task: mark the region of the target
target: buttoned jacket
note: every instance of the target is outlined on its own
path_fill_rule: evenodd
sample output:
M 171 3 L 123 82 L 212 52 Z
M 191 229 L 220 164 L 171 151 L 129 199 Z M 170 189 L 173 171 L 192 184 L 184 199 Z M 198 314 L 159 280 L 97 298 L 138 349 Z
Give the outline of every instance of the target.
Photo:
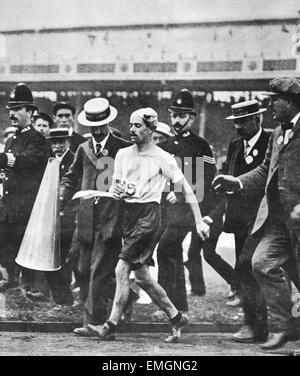
M 2 207 L 0 211 L 0 221 L 6 221 L 10 223 L 27 223 L 39 188 L 44 171 L 47 162 L 48 154 L 45 137 L 37 131 L 30 125 L 14 136 L 10 137 L 7 141 L 4 152 L 0 154 L 0 168 L 5 170 L 5 178 L 3 182 L 3 192 Z M 12 153 L 16 159 L 12 168 L 8 167 L 7 162 L 7 156 L 5 153 Z
M 111 181 L 113 170 L 113 161 L 118 150 L 131 144 L 127 141 L 116 137 L 110 134 L 105 145 L 106 154 L 99 157 L 95 154 L 93 144 L 91 139 L 80 145 L 75 155 L 74 161 L 69 170 L 62 179 L 60 186 L 60 196 L 66 200 L 70 199 L 78 189 L 78 185 L 81 180 L 81 190 L 98 190 L 99 188 L 97 181 L 100 174 L 107 182 Z M 88 243 L 92 243 L 94 238 L 95 231 L 99 231 L 105 241 L 115 235 L 121 235 L 120 222 L 120 211 L 121 201 L 110 199 L 112 198 L 101 198 L 95 206 L 95 199 L 80 199 L 78 214 L 78 236 L 81 241 Z M 102 161 L 111 161 L 110 166 Z M 109 188 L 109 184 L 107 184 L 107 189 Z
M 284 133 L 281 127 L 277 127 L 271 137 L 264 162 L 254 170 L 240 177 L 245 193 L 247 199 L 251 199 L 255 195 L 263 193 L 263 197 L 258 212 L 252 231 L 253 234 L 260 230 L 265 223 L 269 215 L 270 195 L 270 188 L 272 179 L 278 172 L 278 191 L 283 205 L 285 217 L 287 221 L 287 225 L 290 226 L 289 216 L 296 205 L 300 203 L 300 160 L 299 156 L 300 144 L 300 120 L 298 120 L 290 134 L 287 145 L 283 141 L 284 137 Z M 300 240 L 300 233 L 297 233 L 297 236 Z

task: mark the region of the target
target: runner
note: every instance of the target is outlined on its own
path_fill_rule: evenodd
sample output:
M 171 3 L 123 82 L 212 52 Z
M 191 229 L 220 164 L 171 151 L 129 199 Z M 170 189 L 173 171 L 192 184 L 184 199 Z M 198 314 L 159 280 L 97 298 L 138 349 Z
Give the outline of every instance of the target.
M 150 108 L 143 108 L 132 113 L 130 120 L 130 134 L 133 145 L 118 151 L 115 161 L 115 167 L 112 185 L 110 191 L 116 199 L 121 199 L 125 201 L 123 220 L 123 238 L 124 242 L 116 269 L 117 285 L 111 315 L 104 325 L 88 325 L 89 330 L 98 335 L 101 340 L 114 340 L 116 328 L 128 298 L 129 288 L 129 274 L 134 271 L 136 282 L 167 315 L 172 325 L 172 333 L 165 342 L 177 342 L 181 335 L 181 331 L 187 324 L 189 320 L 188 316 L 179 312 L 171 302 L 163 288 L 150 276 L 149 267 L 154 265 L 152 255 L 160 235 L 160 207 L 161 195 L 166 183 L 167 179 L 171 179 L 177 186 L 182 188 L 186 200 L 194 214 L 198 234 L 204 241 L 209 235 L 209 226 L 203 222 L 196 198 L 173 157 L 151 142 L 151 136 L 156 127 L 157 121 L 157 113 Z

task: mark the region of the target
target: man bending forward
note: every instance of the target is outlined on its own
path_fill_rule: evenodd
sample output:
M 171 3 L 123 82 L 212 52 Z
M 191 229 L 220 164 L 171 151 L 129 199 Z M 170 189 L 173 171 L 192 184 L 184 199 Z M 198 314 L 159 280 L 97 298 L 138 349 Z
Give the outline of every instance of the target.
M 169 342 L 175 342 L 180 338 L 181 330 L 188 322 L 188 316 L 181 314 L 172 303 L 164 290 L 151 276 L 149 270 L 149 265 L 153 265 L 152 255 L 160 235 L 160 207 L 161 195 L 166 183 L 167 179 L 171 179 L 177 186 L 182 188 L 186 201 L 190 206 L 194 215 L 198 234 L 204 241 L 209 235 L 209 226 L 203 222 L 197 201 L 192 190 L 177 165 L 175 160 L 171 155 L 152 143 L 151 136 L 156 127 L 157 121 L 157 115 L 155 111 L 149 108 L 145 108 L 133 112 L 130 118 L 130 134 L 133 145 L 118 151 L 115 160 L 115 167 L 112 185 L 110 191 L 116 199 L 121 199 L 125 200 L 123 218 L 123 236 L 124 242 L 116 269 L 116 275 L 117 285 L 111 314 L 106 323 L 100 326 L 88 325 L 89 329 L 97 334 L 101 340 L 109 340 L 114 339 L 115 330 L 127 301 L 129 292 L 129 274 L 134 271 L 136 282 L 167 315 L 172 325 L 172 335 L 165 340 Z

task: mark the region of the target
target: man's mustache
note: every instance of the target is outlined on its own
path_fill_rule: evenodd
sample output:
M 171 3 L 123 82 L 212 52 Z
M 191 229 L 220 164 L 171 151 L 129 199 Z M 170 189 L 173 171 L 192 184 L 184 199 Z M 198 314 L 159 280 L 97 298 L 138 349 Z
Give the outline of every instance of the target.
M 16 120 L 17 122 L 18 119 L 16 117 L 12 116 L 10 116 L 10 120 Z

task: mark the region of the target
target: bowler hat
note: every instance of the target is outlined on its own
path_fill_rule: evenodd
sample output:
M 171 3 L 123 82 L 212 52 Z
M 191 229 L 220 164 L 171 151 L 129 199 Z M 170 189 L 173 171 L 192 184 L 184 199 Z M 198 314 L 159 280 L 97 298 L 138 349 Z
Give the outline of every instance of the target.
M 259 114 L 264 112 L 268 110 L 265 108 L 259 108 L 257 100 L 249 100 L 251 101 L 246 101 L 235 104 L 231 106 L 232 111 L 233 115 L 226 117 L 227 120 L 232 120 L 236 119 L 243 118 Z
M 180 92 L 175 95 L 172 105 L 169 108 L 170 111 L 177 112 L 185 112 L 192 113 L 196 115 L 193 97 L 191 93 L 186 89 L 182 89 Z
M 69 133 L 69 129 L 67 128 L 54 128 L 49 130 L 49 135 L 46 137 L 51 140 L 56 139 L 68 138 L 70 137 Z
M 18 83 L 10 95 L 10 98 L 6 107 L 8 109 L 10 109 L 20 107 L 31 107 L 35 109 L 39 108 L 34 104 L 33 99 L 32 93 L 29 87 L 24 83 Z
M 300 96 L 300 82 L 297 78 L 291 77 L 280 77 L 282 78 L 278 78 L 272 79 L 269 83 L 269 85 L 272 91 L 273 92 L 264 92 L 265 95 L 270 96 L 286 95 L 289 96 Z
M 73 115 L 75 114 L 76 110 L 74 106 L 69 102 L 62 101 L 54 104 L 53 109 L 53 114 L 56 115 L 57 111 L 61 109 L 67 109 L 71 110 Z
M 79 113 L 78 118 L 78 122 L 83 125 L 91 127 L 104 125 L 109 123 L 115 119 L 117 115 L 117 109 L 109 104 L 108 100 L 104 98 L 94 98 L 87 101 L 84 105 L 84 110 Z

